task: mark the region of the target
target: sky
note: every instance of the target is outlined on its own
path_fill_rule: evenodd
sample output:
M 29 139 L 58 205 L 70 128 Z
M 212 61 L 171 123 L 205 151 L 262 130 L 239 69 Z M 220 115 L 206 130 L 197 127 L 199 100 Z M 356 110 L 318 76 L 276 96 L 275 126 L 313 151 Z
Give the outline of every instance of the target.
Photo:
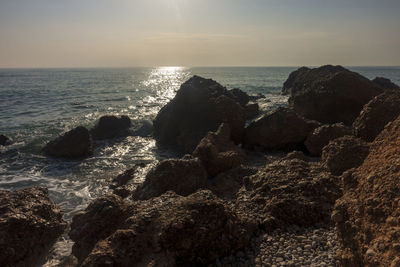
M 400 0 L 131 0 L 0 0 L 0 68 L 39 67 L 120 67 L 151 66 L 290 66 L 336 64 L 351 66 L 400 66 Z

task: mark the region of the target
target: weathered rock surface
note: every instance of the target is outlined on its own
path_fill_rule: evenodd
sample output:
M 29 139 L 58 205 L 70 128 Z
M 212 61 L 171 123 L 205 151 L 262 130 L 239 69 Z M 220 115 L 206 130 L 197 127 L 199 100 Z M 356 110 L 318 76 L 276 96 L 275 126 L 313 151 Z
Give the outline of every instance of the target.
M 360 114 L 354 122 L 353 125 L 355 135 L 368 142 L 372 142 L 375 138 L 383 129 L 386 124 L 396 119 L 400 113 L 400 90 L 396 91 L 388 91 L 373 98 L 370 102 L 365 105 Z
M 351 125 L 360 112 L 363 106 L 375 96 L 383 92 L 383 88 L 377 84 L 358 74 L 350 71 L 340 66 L 334 66 L 328 65 L 313 69 L 309 69 L 304 67 L 291 74 L 285 83 L 283 89 L 283 93 L 290 93 L 289 104 L 298 114 L 310 119 L 316 120 L 322 123 L 329 124 L 340 122 Z
M 1 134 L 0 137 L 0 145 L 4 146 L 8 144 L 11 140 L 8 136 Z
M 36 266 L 42 264 L 44 259 L 52 245 L 63 232 L 66 227 L 66 222 L 63 221 L 59 207 L 54 204 L 49 198 L 47 188 L 34 187 L 28 189 L 13 191 L 0 190 L 0 262 L 2 266 Z
M 351 135 L 352 131 L 350 127 L 346 126 L 342 123 L 337 123 L 335 124 L 331 124 L 323 125 L 315 129 L 309 135 L 304 143 L 307 149 L 312 155 L 317 156 L 321 156 L 322 151 L 323 147 L 327 145 L 331 141 L 337 138 L 347 135 Z
M 154 134 L 159 143 L 179 148 L 183 152 L 190 153 L 194 150 L 202 138 L 210 131 L 215 131 L 222 122 L 228 123 L 231 129 L 231 138 L 237 143 L 241 142 L 243 134 L 245 121 L 245 112 L 242 106 L 234 100 L 232 96 L 225 87 L 210 79 L 206 79 L 196 76 L 194 76 L 182 84 L 175 97 L 165 106 L 160 111 L 154 121 Z
M 307 120 L 299 116 L 291 109 L 280 107 L 271 113 L 264 115 L 253 122 L 245 129 L 245 144 L 252 146 L 260 146 L 266 149 L 290 149 L 297 146 L 302 143 L 313 129 L 318 126 L 318 123 Z
M 353 136 L 344 136 L 339 138 L 332 140 L 328 145 L 323 148 L 322 155 L 322 159 L 326 164 L 330 171 L 335 175 L 341 175 L 344 171 L 360 166 L 363 162 L 369 152 L 369 145 L 362 140 Z
M 244 107 L 245 109 L 246 119 L 251 119 L 255 117 L 259 114 L 259 105 L 256 103 L 251 102 L 251 103 L 246 104 Z
M 361 166 L 343 174 L 343 180 L 345 187 L 344 195 L 336 203 L 332 218 L 336 223 L 340 244 L 342 266 L 399 266 L 400 258 L 400 182 L 400 117 L 393 122 L 387 125 L 371 145 L 370 153 Z
M 97 140 L 110 139 L 127 135 L 129 133 L 129 129 L 131 125 L 131 119 L 127 116 L 121 116 L 119 117 L 110 115 L 106 115 L 101 117 L 95 126 L 89 131 L 92 136 L 93 140 Z
M 376 78 L 372 80 L 372 81 L 380 86 L 385 89 L 389 89 L 389 90 L 393 89 L 397 90 L 400 89 L 400 87 L 394 83 L 389 79 L 382 77 L 376 77 Z
M 237 88 L 233 88 L 235 89 L 230 89 L 228 92 L 232 95 L 234 100 L 240 104 L 240 105 L 244 107 L 249 101 L 249 97 L 247 93 Z
M 161 162 L 147 174 L 145 180 L 136 190 L 133 197 L 136 199 L 141 200 L 159 196 L 168 191 L 173 191 L 180 195 L 186 196 L 196 191 L 201 188 L 204 188 L 207 182 L 207 174 L 199 159 L 186 157 L 181 159 L 168 159 Z
M 72 223 L 70 236 L 75 241 L 73 252 L 84 266 L 103 266 L 107 265 L 116 266 L 203 266 L 213 262 L 219 257 L 227 255 L 244 247 L 248 244 L 256 226 L 244 217 L 238 215 L 209 191 L 199 191 L 186 197 L 179 196 L 171 192 L 149 200 L 137 202 L 129 205 L 116 196 L 103 197 L 90 204 L 83 214 L 75 216 Z
M 44 153 L 50 156 L 56 157 L 75 158 L 81 158 L 86 157 L 92 155 L 93 149 L 92 143 L 92 139 L 88 130 L 84 127 L 80 126 L 65 133 L 54 140 L 50 141 L 43 149 Z
M 240 148 L 233 143 L 230 139 L 231 134 L 230 132 L 230 128 L 228 124 L 222 123 L 218 129 L 215 133 L 209 132 L 206 137 L 203 138 L 193 153 L 193 156 L 197 157 L 202 161 L 203 165 L 210 177 L 213 177 L 220 173 L 242 164 L 246 163 L 246 153 Z

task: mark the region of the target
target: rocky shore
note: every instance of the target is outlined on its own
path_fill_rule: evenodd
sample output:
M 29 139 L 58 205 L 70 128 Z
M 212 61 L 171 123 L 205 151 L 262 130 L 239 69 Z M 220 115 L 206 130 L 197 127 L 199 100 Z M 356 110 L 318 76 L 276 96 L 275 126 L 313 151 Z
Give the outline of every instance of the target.
M 313 69 L 303 67 L 291 73 L 283 86 L 282 93 L 289 95 L 288 107 L 282 107 L 265 114 L 260 112 L 257 102 L 258 96 L 250 96 L 239 89 L 228 89 L 212 80 L 194 76 L 181 85 L 174 98 L 160 110 L 152 125 L 147 124 L 132 132 L 129 117 L 103 116 L 91 130 L 81 127 L 73 129 L 47 144 L 43 149 L 44 154 L 55 157 L 79 158 L 88 157 L 93 153 L 94 140 L 107 139 L 134 134 L 153 135 L 159 145 L 181 153 L 181 157 L 162 161 L 149 172 L 141 185 L 134 184 L 137 166 L 122 171 L 110 185 L 113 193 L 98 198 L 72 220 L 67 233 L 74 242 L 71 256 L 59 266 L 392 266 L 400 266 L 400 134 L 400 88 L 389 80 L 380 77 L 370 80 L 340 66 L 328 65 Z M 5 266 L 33 266 L 41 264 L 56 238 L 64 232 L 66 225 L 57 206 L 49 199 L 45 188 L 34 188 L 15 192 L 1 191 L 0 222 L 0 262 Z

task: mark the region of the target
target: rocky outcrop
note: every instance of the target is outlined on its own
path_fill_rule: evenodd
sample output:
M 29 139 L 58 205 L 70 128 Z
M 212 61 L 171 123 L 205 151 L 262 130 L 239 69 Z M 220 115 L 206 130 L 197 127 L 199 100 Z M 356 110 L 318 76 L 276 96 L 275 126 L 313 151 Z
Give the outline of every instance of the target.
M 388 91 L 373 98 L 370 102 L 365 105 L 360 114 L 354 122 L 353 124 L 354 134 L 364 140 L 368 142 L 372 142 L 375 138 L 383 129 L 386 124 L 396 119 L 399 114 L 400 116 L 400 90 L 396 91 Z
M 42 264 L 49 250 L 58 237 L 61 235 L 66 227 L 66 223 L 63 220 L 59 207 L 54 204 L 49 198 L 48 191 L 46 188 L 35 187 L 27 189 L 14 191 L 0 190 L 0 261 L 2 266 L 37 266 Z
M 281 107 L 271 113 L 264 115 L 253 122 L 245 129 L 245 144 L 251 146 L 260 146 L 266 149 L 290 149 L 299 145 L 305 140 L 311 130 L 318 126 L 318 123 L 306 120 L 296 114 L 293 110 Z
M 237 88 L 233 88 L 235 89 L 230 89 L 229 92 L 233 97 L 232 98 L 238 103 L 242 106 L 244 107 L 249 101 L 249 97 L 247 93 Z
M 97 140 L 110 139 L 127 135 L 129 133 L 129 129 L 131 125 L 131 119 L 127 116 L 121 116 L 119 117 L 110 115 L 106 115 L 101 117 L 95 126 L 89 131 L 92 136 L 93 140 Z
M 256 117 L 259 113 L 259 105 L 256 103 L 250 102 L 252 103 L 249 103 L 244 106 L 245 110 L 246 118 L 247 120 Z
M 210 131 L 215 131 L 222 122 L 228 123 L 231 129 L 231 138 L 237 143 L 241 142 L 244 129 L 245 119 L 245 112 L 242 106 L 234 100 L 232 96 L 225 87 L 210 79 L 206 79 L 196 76 L 194 76 L 182 84 L 175 97 L 165 106 L 160 111 L 157 115 L 154 121 L 154 134 L 159 143 L 177 148 L 184 152 L 190 153 L 194 150 L 202 138 Z
M 342 123 L 323 125 L 315 129 L 309 135 L 304 143 L 307 149 L 311 155 L 316 156 L 321 156 L 322 151 L 323 147 L 327 145 L 331 141 L 337 138 L 347 135 L 351 135 L 352 131 L 350 127 L 346 126 Z
M 74 217 L 71 227 L 70 235 L 74 242 L 73 252 L 77 257 L 82 266 L 179 266 L 203 266 L 213 262 L 219 257 L 227 255 L 244 247 L 248 244 L 256 226 L 244 217 L 237 214 L 209 191 L 200 191 L 186 197 L 179 196 L 171 192 L 149 200 L 137 202 L 128 205 L 116 196 L 103 197 L 90 204 L 84 213 Z
M 351 125 L 360 112 L 363 106 L 375 96 L 382 93 L 383 89 L 379 85 L 356 73 L 348 70 L 340 66 L 334 66 L 328 65 L 313 69 L 302 68 L 291 74 L 285 83 L 283 89 L 283 93 L 290 93 L 289 105 L 300 115 L 306 118 L 316 120 L 322 123 L 329 124 L 340 122 Z
M 249 101 L 257 101 L 257 100 L 266 98 L 263 94 L 259 93 L 255 94 L 250 94 L 249 97 Z
M 65 133 L 54 140 L 50 141 L 43 149 L 44 153 L 50 156 L 56 157 L 75 158 L 81 158 L 86 157 L 92 155 L 93 149 L 92 143 L 92 139 L 88 130 L 84 127 L 80 126 Z
M 371 145 L 370 153 L 361 166 L 342 175 L 345 188 L 344 195 L 336 203 L 332 218 L 336 223 L 340 245 L 340 256 L 342 266 L 399 266 L 400 260 L 400 199 L 399 195 L 400 189 L 399 179 L 400 175 L 400 117 L 393 122 L 388 124 Z
M 383 77 L 377 77 L 371 81 L 375 82 L 374 83 L 380 86 L 385 89 L 393 90 L 397 90 L 400 89 L 400 87 L 392 82 L 391 80 Z
M 206 137 L 203 138 L 193 153 L 193 156 L 198 157 L 201 161 L 207 172 L 210 177 L 213 177 L 220 173 L 242 164 L 246 163 L 246 156 L 245 152 L 234 144 L 230 139 L 231 134 L 230 132 L 230 128 L 228 124 L 222 123 L 218 129 L 215 133 L 209 132 Z
M 189 157 L 185 157 L 181 159 L 169 159 L 165 160 L 160 163 L 146 175 L 145 181 L 137 188 L 134 194 L 135 199 L 141 200 L 159 196 L 168 191 L 173 191 L 180 195 L 186 196 L 196 191 L 200 188 L 204 188 L 207 182 L 207 174 L 199 159 Z
M 0 145 L 3 146 L 7 145 L 10 141 L 11 143 L 11 139 L 7 136 L 2 134 L 0 136 Z
M 322 159 L 325 163 L 331 172 L 335 175 L 341 175 L 344 171 L 360 166 L 363 162 L 369 152 L 369 145 L 365 142 L 353 136 L 345 136 L 332 140 L 328 145 L 323 148 L 322 155 Z

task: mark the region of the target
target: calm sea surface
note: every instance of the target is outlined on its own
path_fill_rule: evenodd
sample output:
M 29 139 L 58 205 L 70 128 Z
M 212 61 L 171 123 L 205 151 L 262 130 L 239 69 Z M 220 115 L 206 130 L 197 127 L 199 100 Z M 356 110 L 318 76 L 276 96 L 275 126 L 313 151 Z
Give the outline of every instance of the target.
M 180 85 L 194 74 L 213 79 L 229 88 L 239 88 L 247 92 L 264 94 L 267 98 L 260 103 L 263 109 L 267 110 L 286 103 L 287 99 L 280 95 L 281 86 L 288 76 L 297 67 L 222 67 L 204 68 L 158 67 L 152 68 L 97 69 L 0 69 L 0 132 L 11 137 L 14 141 L 12 145 L 0 148 L 0 189 L 16 189 L 38 185 L 48 187 L 53 200 L 60 205 L 68 221 L 94 198 L 107 192 L 109 183 L 114 176 L 136 163 L 143 162 L 148 164 L 137 179 L 142 180 L 147 170 L 160 160 L 172 156 L 171 152 L 157 149 L 154 139 L 133 136 L 97 143 L 93 156 L 81 161 L 46 158 L 39 152 L 45 143 L 62 133 L 79 125 L 91 127 L 99 117 L 106 114 L 129 115 L 133 122 L 133 127 L 137 127 L 145 120 L 152 120 L 160 109 L 164 105 L 174 96 Z M 379 75 L 390 79 L 400 85 L 400 67 L 352 67 L 350 69 L 372 79 Z M 55 255 L 66 255 L 70 252 L 71 243 L 67 238 L 57 243 Z M 57 260 L 48 261 L 52 266 Z

